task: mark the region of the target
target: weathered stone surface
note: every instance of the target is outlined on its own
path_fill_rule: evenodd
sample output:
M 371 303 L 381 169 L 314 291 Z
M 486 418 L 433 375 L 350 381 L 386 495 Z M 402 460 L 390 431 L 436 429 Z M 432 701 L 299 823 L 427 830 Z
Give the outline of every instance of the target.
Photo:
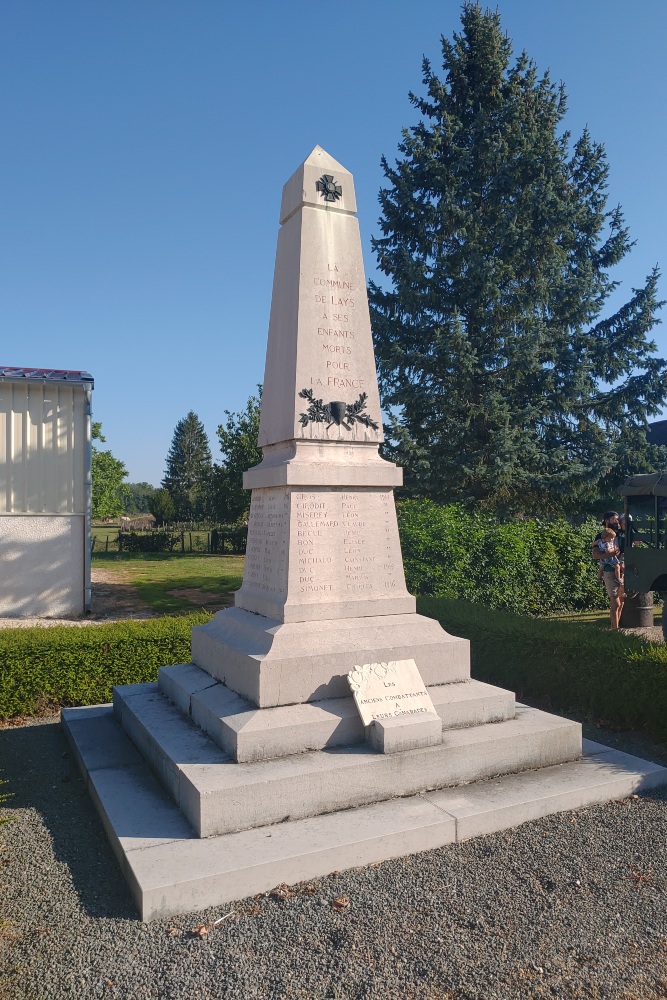
M 238 764 L 156 691 L 156 685 L 146 685 L 147 690 L 124 697 L 123 688 L 114 689 L 116 717 L 199 835 L 208 836 L 343 809 L 428 789 L 452 785 L 500 774 L 571 760 L 581 754 L 581 725 L 523 706 L 515 719 L 495 724 L 442 732 L 442 744 L 391 754 L 376 753 L 364 745 L 303 753 L 278 759 Z
M 598 745 L 586 748 L 591 753 L 582 760 L 438 792 L 430 792 L 305 819 L 199 840 L 145 766 L 128 764 L 134 749 L 113 720 L 110 706 L 103 710 L 67 709 L 62 712 L 62 724 L 86 779 L 142 920 L 150 920 L 223 903 L 268 890 L 282 881 L 292 884 L 340 870 L 434 848 L 472 836 L 475 828 L 491 832 L 538 816 L 611 799 L 667 784 L 667 769 Z M 97 742 L 89 730 L 78 725 L 79 719 L 100 725 Z M 106 759 L 88 757 L 94 743 L 106 747 Z M 111 739 L 109 725 L 117 730 Z
M 368 727 L 375 720 L 380 721 L 399 716 L 410 716 L 422 714 L 435 715 L 433 704 L 414 660 L 406 659 L 375 662 L 358 665 L 347 675 L 363 724 Z
M 368 728 L 368 741 L 372 748 L 381 753 L 388 754 L 438 745 L 442 742 L 442 723 L 436 712 L 429 712 L 415 717 L 403 716 L 394 716 L 383 719 L 375 719 Z
M 470 672 L 468 640 L 448 635 L 436 621 L 415 614 L 361 617 L 318 622 L 281 623 L 235 608 L 217 613 L 210 622 L 192 629 L 192 659 L 195 664 L 258 707 L 268 707 L 349 696 L 347 675 L 356 664 L 376 660 L 414 658 L 427 686 L 467 680 Z

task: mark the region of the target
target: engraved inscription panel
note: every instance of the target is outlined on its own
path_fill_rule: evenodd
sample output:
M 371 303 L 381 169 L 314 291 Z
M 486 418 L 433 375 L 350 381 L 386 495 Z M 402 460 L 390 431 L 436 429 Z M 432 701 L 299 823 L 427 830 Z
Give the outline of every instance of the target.
M 299 603 L 366 600 L 406 593 L 392 489 L 388 488 L 347 490 L 322 489 L 307 491 L 294 491 L 291 498 L 290 585 L 290 600 Z
M 434 707 L 414 659 L 365 664 L 361 666 L 357 666 L 347 675 L 353 695 L 364 725 L 369 725 L 375 720 L 403 717 L 411 718 L 434 712 Z
M 288 488 L 277 487 L 252 490 L 250 515 L 248 525 L 248 537 L 245 562 L 243 587 L 260 593 L 268 597 L 285 599 L 287 592 L 288 547 L 290 502 Z

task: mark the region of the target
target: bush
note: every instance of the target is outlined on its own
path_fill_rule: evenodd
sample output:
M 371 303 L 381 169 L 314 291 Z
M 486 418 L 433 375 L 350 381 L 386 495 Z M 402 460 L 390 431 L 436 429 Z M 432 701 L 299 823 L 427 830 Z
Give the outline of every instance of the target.
M 132 532 L 122 535 L 122 550 L 129 552 L 140 552 L 144 553 L 149 552 L 165 552 L 172 551 L 181 540 L 180 534 L 169 533 L 164 531 L 158 531 L 143 535 Z
M 587 624 L 526 618 L 462 601 L 423 598 L 417 603 L 420 612 L 439 621 L 447 631 L 471 640 L 472 673 L 475 678 L 504 686 L 516 692 L 519 697 L 533 697 L 555 709 L 626 728 L 645 728 L 661 739 L 667 739 L 667 648 L 641 639 L 597 630 Z
M 591 520 L 575 528 L 564 520 L 517 520 L 502 522 L 488 514 L 469 512 L 457 505 L 441 506 L 425 499 L 399 501 L 397 508 L 407 585 L 413 594 L 466 600 L 495 608 L 531 615 L 541 615 L 559 611 L 604 608 L 607 603 L 604 589 L 597 579 L 595 567 L 590 554 L 590 544 L 600 526 Z
M 159 667 L 190 661 L 190 638 L 192 626 L 207 622 L 211 616 L 205 612 L 181 617 L 167 617 L 153 620 L 120 622 L 82 627 L 59 626 L 0 630 L 0 718 L 35 714 L 47 707 L 86 705 L 110 701 L 113 685 L 155 681 Z

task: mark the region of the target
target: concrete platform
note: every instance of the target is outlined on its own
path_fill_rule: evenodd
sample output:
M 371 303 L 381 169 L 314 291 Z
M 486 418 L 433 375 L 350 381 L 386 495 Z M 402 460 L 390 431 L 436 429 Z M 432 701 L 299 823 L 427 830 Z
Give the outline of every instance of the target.
M 114 711 L 121 726 L 201 838 L 294 819 L 304 818 L 411 794 L 431 788 L 442 788 L 496 775 L 551 765 L 581 756 L 581 726 L 575 722 L 522 706 L 512 720 L 443 732 L 441 743 L 391 754 L 377 752 L 364 745 L 332 748 L 250 763 L 236 763 L 162 695 L 154 684 L 124 686 L 114 689 Z
M 580 760 L 483 781 L 461 787 L 428 792 L 319 816 L 200 840 L 151 773 L 114 718 L 111 706 L 62 710 L 62 723 L 121 867 L 143 921 L 216 905 L 267 890 L 282 882 L 291 883 L 460 841 L 476 835 L 505 829 L 548 814 L 618 798 L 667 784 L 667 768 L 584 740 L 584 756 Z
M 312 750 L 363 743 L 368 738 L 352 696 L 260 710 L 194 665 L 165 666 L 159 671 L 158 689 L 185 715 L 212 738 L 214 742 L 237 762 L 248 762 L 276 758 Z M 514 693 L 479 681 L 469 680 L 429 687 L 429 694 L 444 729 L 461 728 L 512 719 L 515 713 Z

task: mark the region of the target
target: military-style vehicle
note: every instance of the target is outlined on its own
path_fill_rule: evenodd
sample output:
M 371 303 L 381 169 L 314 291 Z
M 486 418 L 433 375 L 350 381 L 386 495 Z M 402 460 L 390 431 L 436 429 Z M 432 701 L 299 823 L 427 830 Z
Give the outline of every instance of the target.
M 667 642 L 667 473 L 637 475 L 630 477 L 618 492 L 624 498 L 626 521 L 625 562 L 625 591 L 645 594 L 654 591 L 660 592 L 663 598 L 662 629 Z

